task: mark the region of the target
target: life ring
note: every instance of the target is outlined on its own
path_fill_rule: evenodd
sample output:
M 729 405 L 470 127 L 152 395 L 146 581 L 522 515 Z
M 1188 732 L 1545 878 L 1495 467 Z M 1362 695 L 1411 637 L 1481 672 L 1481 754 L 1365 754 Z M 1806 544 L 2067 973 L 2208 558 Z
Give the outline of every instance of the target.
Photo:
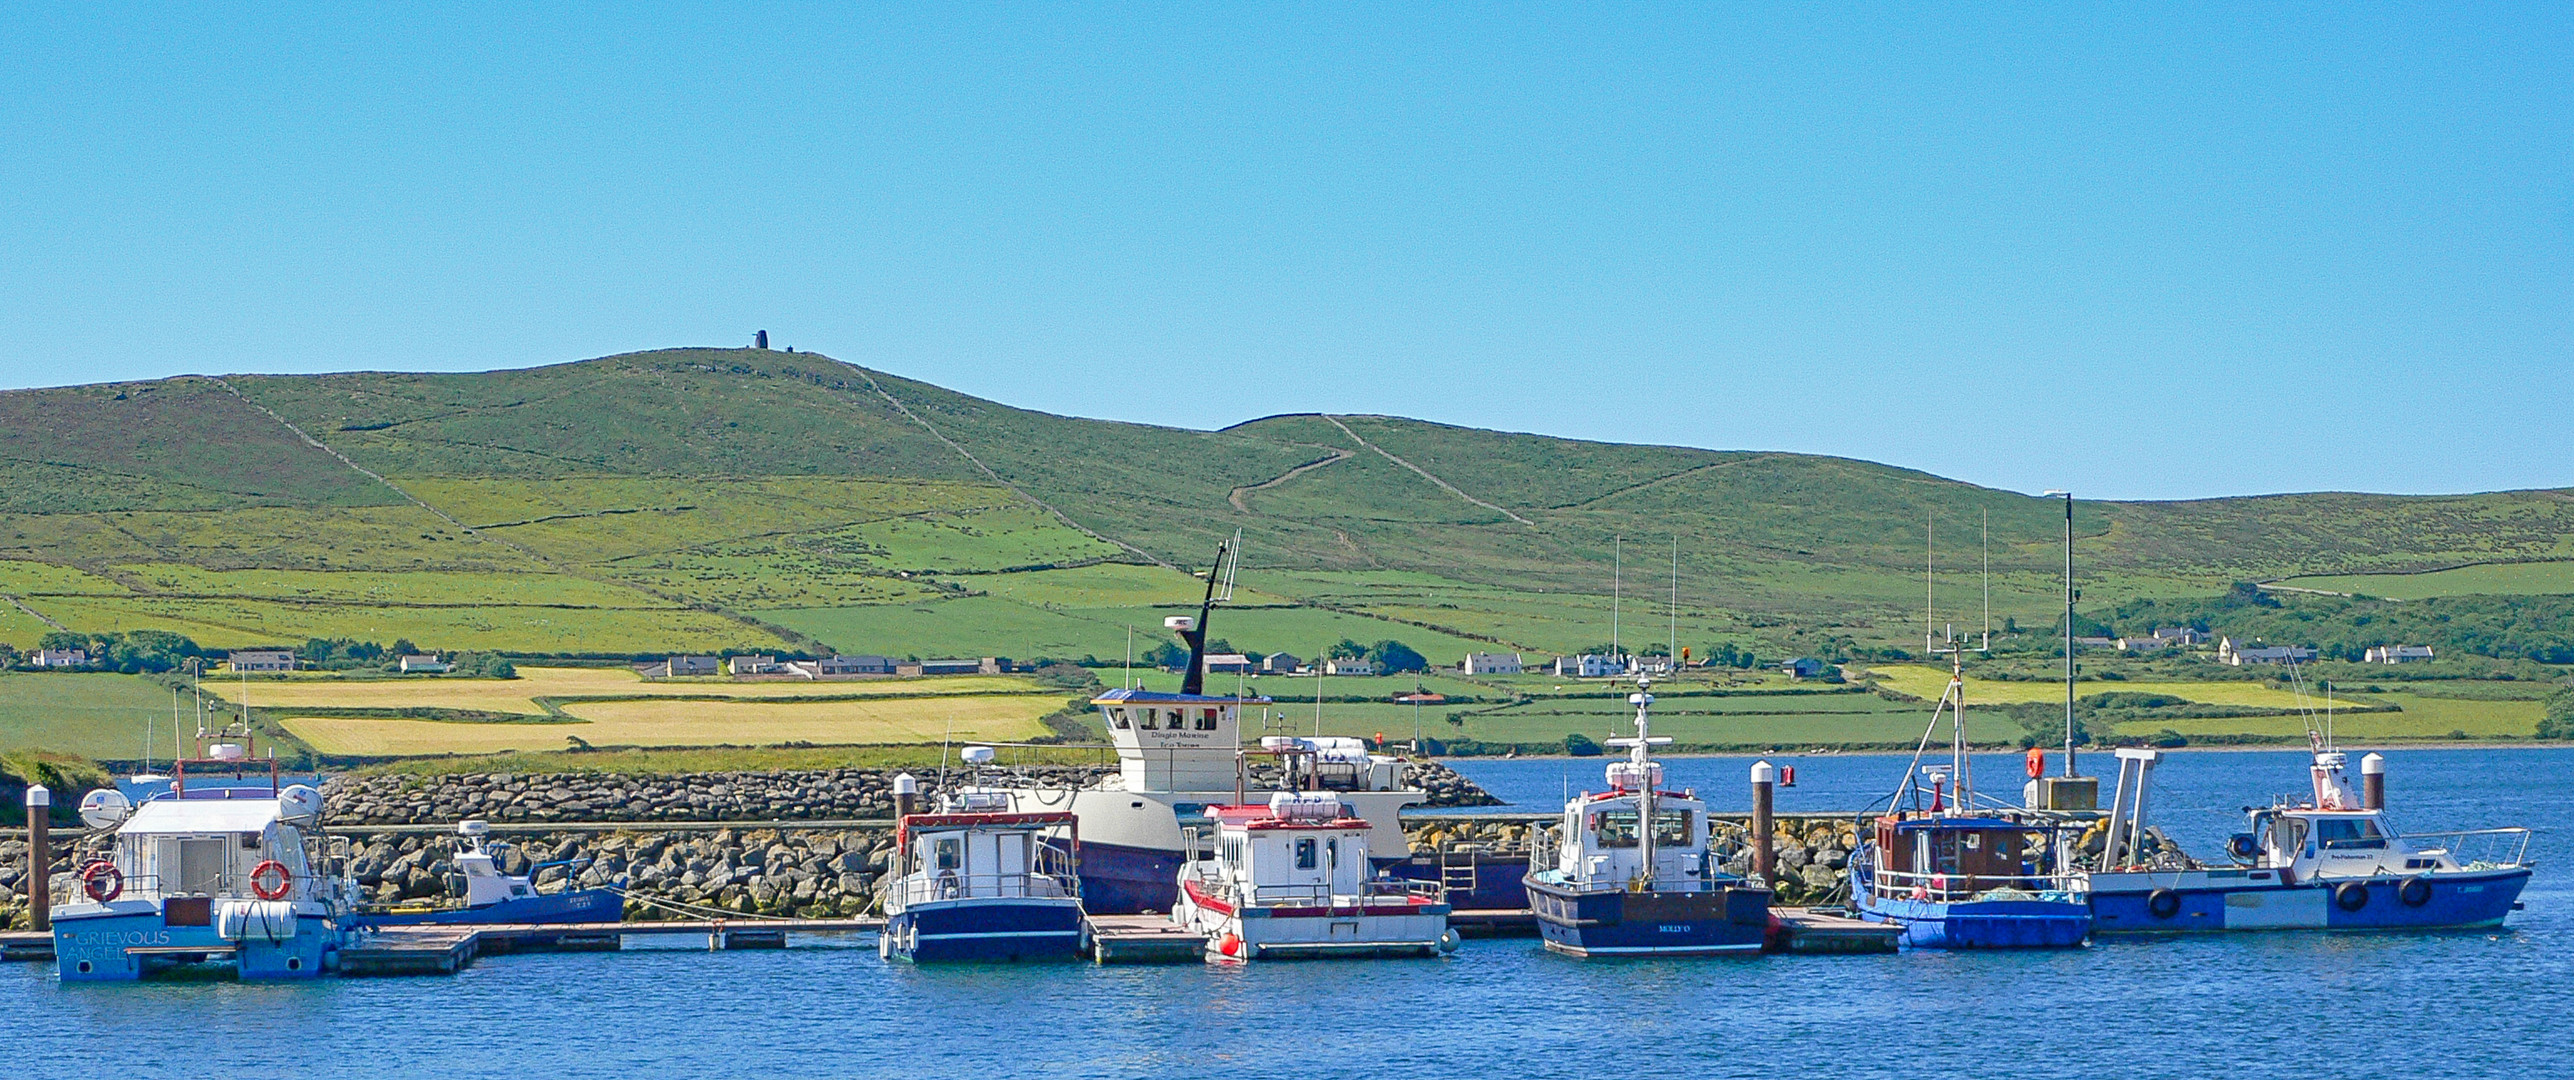
M 92 900 L 99 903 L 109 902 L 121 895 L 124 879 L 120 870 L 111 862 L 100 860 L 88 864 L 83 870 L 81 876 L 84 893 Z
M 2033 780 L 2043 777 L 2045 770 L 2045 752 L 2043 748 L 2031 747 L 2026 754 L 2025 766 L 2028 777 Z
M 2154 889 L 2147 898 L 2147 909 L 2152 916 L 2158 919 L 2169 919 L 2175 917 L 2181 909 L 2182 901 L 2178 893 L 2170 889 Z
M 2421 907 L 2429 902 L 2433 894 L 2432 883 L 2425 877 L 2419 876 L 2405 878 L 2398 890 L 2399 900 L 2407 907 Z
M 2334 888 L 2334 901 L 2337 907 L 2346 912 L 2358 912 L 2368 905 L 2370 898 L 2366 884 L 2359 882 L 2348 882 Z
M 280 862 L 272 859 L 264 861 L 254 868 L 249 877 L 252 892 L 259 900 L 274 901 L 285 898 L 291 889 L 293 877 L 292 872 Z

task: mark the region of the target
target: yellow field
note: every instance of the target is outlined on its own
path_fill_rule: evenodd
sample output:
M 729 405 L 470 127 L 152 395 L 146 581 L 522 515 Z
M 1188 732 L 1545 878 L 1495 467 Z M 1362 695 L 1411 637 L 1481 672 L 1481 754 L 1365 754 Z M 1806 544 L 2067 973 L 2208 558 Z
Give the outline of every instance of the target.
M 364 681 L 318 678 L 248 683 L 249 702 L 259 708 L 435 708 L 543 715 L 533 698 L 620 696 L 718 696 L 747 699 L 894 694 L 962 695 L 1022 693 L 1047 689 L 1033 680 L 1015 676 L 957 676 L 826 681 L 735 682 L 729 679 L 646 680 L 624 668 L 553 668 L 521 666 L 516 679 L 433 679 Z M 243 684 L 210 676 L 205 687 L 229 700 L 244 695 Z
M 795 742 L 835 745 L 938 742 L 942 739 L 1016 741 L 1046 734 L 1040 718 L 1060 706 L 1062 699 L 1049 695 L 1011 695 L 881 701 L 765 702 L 629 701 L 572 705 L 585 722 L 537 724 L 501 723 L 487 724 L 368 718 L 300 717 L 284 720 L 285 728 L 323 753 L 375 756 L 466 754 L 565 749 L 573 736 L 595 746 L 751 746 Z
M 2171 695 L 2197 704 L 2294 709 L 2301 703 L 2293 692 L 2272 689 L 2257 682 L 2196 681 L 2138 682 L 2090 682 L 2077 684 L 2078 696 L 2120 691 Z M 2041 701 L 2063 701 L 2062 683 L 1983 680 L 1970 675 L 1965 682 L 1967 707 Z M 1948 671 L 1921 665 L 1891 664 L 1867 668 L 1893 690 L 1934 701 L 1945 691 Z M 2324 704 L 2319 693 L 2308 704 L 2320 710 Z

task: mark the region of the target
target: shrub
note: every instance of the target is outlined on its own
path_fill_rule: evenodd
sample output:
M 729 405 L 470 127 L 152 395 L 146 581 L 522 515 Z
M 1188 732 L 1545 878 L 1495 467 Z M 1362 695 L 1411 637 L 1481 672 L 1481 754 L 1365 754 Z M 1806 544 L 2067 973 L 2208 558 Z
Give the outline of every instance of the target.
M 1597 756 L 1602 753 L 1602 746 L 1581 733 L 1567 734 L 1564 740 L 1564 748 L 1568 755 L 1580 757 Z

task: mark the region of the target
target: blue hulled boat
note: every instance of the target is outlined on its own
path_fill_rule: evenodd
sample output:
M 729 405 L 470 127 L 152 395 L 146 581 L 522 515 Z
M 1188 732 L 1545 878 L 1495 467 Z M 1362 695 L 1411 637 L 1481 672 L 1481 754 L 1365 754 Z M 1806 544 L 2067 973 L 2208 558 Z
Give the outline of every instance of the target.
M 945 796 L 940 811 L 900 816 L 897 831 L 897 869 L 879 889 L 886 922 L 878 940 L 881 955 L 920 962 L 1076 959 L 1085 934 L 1078 864 L 1081 850 L 1076 815 L 1066 811 L 1021 812 L 1014 809 L 1011 792 L 971 788 Z M 990 747 L 968 747 L 968 761 L 978 765 L 990 759 Z
M 79 870 L 80 897 L 51 908 L 56 961 L 64 981 L 128 981 L 191 968 L 217 969 L 245 980 L 314 978 L 334 970 L 350 929 L 344 920 L 353 899 L 353 883 L 326 875 L 319 846 L 323 796 L 311 786 L 281 784 L 273 761 L 256 761 L 246 728 L 201 740 L 197 759 L 174 762 L 172 789 L 137 806 L 113 788 L 92 791 L 82 800 L 81 815 L 93 829 L 115 830 L 111 857 L 88 862 Z M 190 786 L 191 775 L 260 770 L 268 772 L 265 785 Z
M 471 819 L 459 823 L 450 886 L 462 904 L 450 907 L 425 904 L 360 913 L 349 920 L 360 926 L 613 923 L 623 919 L 622 894 L 611 888 L 574 889 L 567 887 L 551 892 L 540 891 L 532 880 L 548 866 L 562 865 L 577 872 L 576 863 L 540 864 L 525 875 L 504 874 L 499 861 L 507 846 L 487 839 L 491 829 L 486 821 Z
M 1609 740 L 1630 750 L 1629 758 L 1607 766 L 1608 791 L 1584 794 L 1567 802 L 1563 819 L 1539 845 L 1523 884 L 1546 949 L 1574 956 L 1680 956 L 1760 953 L 1770 926 L 1770 890 L 1721 871 L 1709 851 L 1705 805 L 1690 792 L 1661 791 L 1662 766 L 1650 758 L 1650 747 L 1671 741 L 1650 735 L 1648 679 L 1634 695 L 1636 737 Z
M 2172 850 L 2145 854 L 2134 839 L 2143 828 L 2144 793 L 2159 754 L 2150 750 L 2122 750 L 2119 790 L 2099 864 L 2089 876 L 2090 899 L 2099 933 L 2142 933 L 2285 929 L 2384 930 L 2488 927 L 2499 924 L 2514 910 L 2535 866 L 2525 857 L 2530 830 L 2518 827 L 2407 835 L 2395 831 L 2382 809 L 2383 759 L 2372 753 L 2360 763 L 2373 797 L 2353 792 L 2347 774 L 2348 757 L 2317 738 L 2312 744 L 2311 799 L 2245 809 L 2249 829 L 2229 839 L 2230 866 L 2207 866 Z
M 2072 862 L 2078 829 L 2061 818 L 2003 807 L 1977 808 L 1965 737 L 1962 664 L 1953 659 L 1952 676 L 1921 743 L 1926 749 L 1944 717 L 1951 727 L 1951 761 L 1924 769 L 1918 752 L 1891 801 L 1905 809 L 1879 816 L 1850 861 L 1852 905 L 1863 919 L 1903 926 L 1905 944 L 1926 948 L 2045 948 L 2081 946 L 2092 932 L 2093 916 L 2084 894 L 2086 880 Z

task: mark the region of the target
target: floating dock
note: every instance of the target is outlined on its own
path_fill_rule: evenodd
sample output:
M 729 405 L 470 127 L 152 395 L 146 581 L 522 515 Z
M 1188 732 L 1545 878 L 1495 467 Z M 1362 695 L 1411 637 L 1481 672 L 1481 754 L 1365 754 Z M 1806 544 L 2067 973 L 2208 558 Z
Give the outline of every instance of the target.
M 1207 940 L 1205 935 L 1179 926 L 1163 915 L 1099 915 L 1086 917 L 1093 959 L 1101 964 L 1201 963 L 1205 961 Z
M 1805 955 L 1837 955 L 1896 952 L 1903 931 L 1900 926 L 1851 918 L 1837 910 L 1797 908 L 1773 908 L 1773 926 L 1764 946 L 1765 952 Z

